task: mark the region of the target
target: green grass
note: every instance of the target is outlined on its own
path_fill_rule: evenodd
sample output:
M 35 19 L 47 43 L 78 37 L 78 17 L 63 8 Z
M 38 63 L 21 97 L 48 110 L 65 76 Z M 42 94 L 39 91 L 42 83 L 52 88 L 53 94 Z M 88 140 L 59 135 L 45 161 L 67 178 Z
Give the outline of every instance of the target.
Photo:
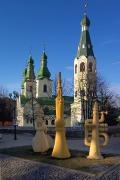
M 114 164 L 118 162 L 120 162 L 120 158 L 119 156 L 105 155 L 103 160 L 90 160 L 86 159 L 87 153 L 88 152 L 75 151 L 71 151 L 71 158 L 65 159 L 59 159 L 53 158 L 51 157 L 52 149 L 49 150 L 45 153 L 37 153 L 33 152 L 32 147 L 30 146 L 25 146 L 21 147 L 17 147 L 5 149 L 0 149 L 0 153 L 7 154 L 12 156 L 26 159 L 41 162 L 56 165 L 62 167 L 88 172 L 95 175 L 101 173 L 100 169 L 98 168 L 93 168 L 99 165 L 103 166 L 103 165 L 105 166 L 104 170 L 106 170 Z

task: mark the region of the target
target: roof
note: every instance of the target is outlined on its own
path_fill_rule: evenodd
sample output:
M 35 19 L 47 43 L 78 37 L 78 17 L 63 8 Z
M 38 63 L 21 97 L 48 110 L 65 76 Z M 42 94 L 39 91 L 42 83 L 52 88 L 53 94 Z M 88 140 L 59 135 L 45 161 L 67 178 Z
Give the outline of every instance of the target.
M 90 21 L 88 17 L 86 16 L 88 15 L 84 15 L 83 20 L 82 18 L 81 25 L 84 26 L 88 26 L 89 28 L 90 24 Z
M 26 76 L 26 80 L 34 80 L 35 79 L 34 66 L 34 61 L 32 57 L 33 56 L 30 56 L 28 62 Z
M 47 54 L 46 56 L 45 52 L 43 52 L 41 60 L 41 66 L 38 72 L 38 76 L 36 77 L 41 78 L 50 78 L 51 74 L 49 71 L 49 70 L 47 66 Z
M 92 45 L 90 36 L 88 28 L 86 28 L 82 30 L 80 41 L 78 48 L 77 54 L 77 58 L 78 58 L 83 55 L 87 57 L 89 56 L 93 56 L 94 58 L 94 54 Z M 83 17 L 81 24 L 83 28 L 83 26 L 89 27 L 90 25 L 90 21 L 86 15 Z
M 24 69 L 23 74 L 23 78 L 22 82 L 21 87 L 24 88 L 24 84 L 26 81 L 27 80 L 34 80 L 35 79 L 34 66 L 34 61 L 32 57 L 33 56 L 30 56 L 28 62 L 27 67 Z

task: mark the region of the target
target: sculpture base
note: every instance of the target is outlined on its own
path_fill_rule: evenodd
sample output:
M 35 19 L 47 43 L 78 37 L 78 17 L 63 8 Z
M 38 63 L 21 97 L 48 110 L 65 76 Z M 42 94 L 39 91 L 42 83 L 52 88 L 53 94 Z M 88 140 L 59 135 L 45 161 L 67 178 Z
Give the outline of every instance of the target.
M 53 147 L 52 157 L 54 157 L 60 159 L 66 159 L 71 157 L 67 144 L 66 137 L 65 138 L 65 133 L 64 129 L 59 129 L 59 132 L 57 128 L 57 130 L 55 140 L 54 149 Z
M 50 147 L 47 136 L 44 132 L 45 131 L 37 131 L 35 137 L 33 139 L 32 143 L 33 151 L 36 152 L 41 152 L 42 153 L 48 151 L 48 150 Z
M 87 156 L 87 159 L 92 159 L 90 160 L 94 159 L 92 160 L 98 160 L 103 159 L 103 156 L 99 155 L 101 156 L 89 156 L 91 155 Z

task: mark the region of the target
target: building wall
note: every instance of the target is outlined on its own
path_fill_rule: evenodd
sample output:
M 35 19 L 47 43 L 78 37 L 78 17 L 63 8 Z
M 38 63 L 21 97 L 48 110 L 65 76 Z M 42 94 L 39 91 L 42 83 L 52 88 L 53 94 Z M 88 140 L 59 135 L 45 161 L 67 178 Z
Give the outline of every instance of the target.
M 31 97 L 33 94 L 33 97 L 36 97 L 36 81 L 31 82 L 33 81 L 29 81 L 27 80 L 24 84 L 24 90 L 22 90 L 22 95 L 24 95 L 26 97 Z
M 36 80 L 37 84 L 36 85 L 36 96 L 37 98 L 42 97 L 52 97 L 52 81 L 50 79 L 44 78 L 45 79 L 40 79 Z M 47 92 L 44 92 L 44 85 L 48 86 L 47 87 Z
M 33 123 L 32 118 L 33 120 L 31 104 L 32 102 L 30 101 L 25 104 L 24 107 L 20 105 L 20 101 L 18 101 L 17 108 L 17 122 L 18 126 L 31 127 L 33 127 Z M 46 105 L 48 104 L 41 105 L 37 103 L 36 102 L 36 101 L 33 102 L 34 106 L 34 115 L 36 120 L 36 108 L 42 108 L 44 113 L 44 117 L 43 118 L 45 122 L 48 127 L 55 127 L 55 121 L 56 115 L 55 104 L 51 105 Z M 69 113 L 65 114 L 64 113 L 65 123 L 68 127 L 70 123 L 70 122 L 67 122 L 67 124 L 66 124 L 66 120 L 69 121 L 67 120 L 70 115 Z M 70 103 L 69 105 L 65 105 L 64 108 L 65 112 L 69 112 L 70 108 Z M 37 104 L 39 105 L 36 105 Z

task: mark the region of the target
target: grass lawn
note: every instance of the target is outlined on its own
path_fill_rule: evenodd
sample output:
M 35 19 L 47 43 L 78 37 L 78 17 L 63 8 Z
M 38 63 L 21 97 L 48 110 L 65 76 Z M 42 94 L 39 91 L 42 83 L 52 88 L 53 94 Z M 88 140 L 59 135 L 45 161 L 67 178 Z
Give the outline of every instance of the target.
M 71 151 L 71 158 L 62 160 L 63 159 L 59 159 L 53 158 L 51 157 L 52 149 L 51 149 L 45 153 L 34 153 L 31 146 L 24 146 L 22 147 L 17 147 L 5 149 L 0 149 L 0 153 L 7 154 L 12 156 L 26 159 L 41 162 L 51 164 L 67 168 L 84 171 L 96 175 L 107 170 L 113 165 L 119 162 L 120 162 L 120 156 L 107 155 L 103 155 L 105 159 L 101 160 L 90 160 L 86 159 L 86 157 L 88 153 L 74 150 Z

